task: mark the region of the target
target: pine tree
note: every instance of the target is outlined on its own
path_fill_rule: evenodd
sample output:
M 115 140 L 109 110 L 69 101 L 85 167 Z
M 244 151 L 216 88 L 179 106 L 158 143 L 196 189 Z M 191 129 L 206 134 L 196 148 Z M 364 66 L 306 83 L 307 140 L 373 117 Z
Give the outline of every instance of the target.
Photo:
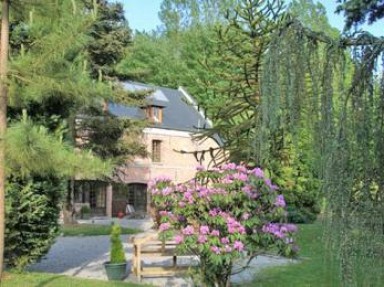
M 0 76 L 1 104 L 0 117 L 1 139 L 0 195 L 2 199 L 0 203 L 0 269 L 3 269 L 4 239 L 4 191 L 7 175 L 19 181 L 28 178 L 35 181 L 39 177 L 49 176 L 62 178 L 73 175 L 95 177 L 108 174 L 111 168 L 108 162 L 102 161 L 87 151 L 79 153 L 64 139 L 63 127 L 65 123 L 64 117 L 69 115 L 71 109 L 110 97 L 113 93 L 110 85 L 92 79 L 89 75 L 89 70 L 85 60 L 86 47 L 88 39 L 86 32 L 95 19 L 93 13 L 86 13 L 80 1 L 13 1 L 3 0 L 2 4 L 1 49 Z M 13 12 L 11 37 L 14 50 L 10 51 L 12 58 L 8 65 L 9 30 L 10 24 L 8 13 L 11 7 Z M 42 104 L 48 108 L 40 114 L 33 112 L 33 108 Z M 7 133 L 7 110 L 11 106 L 11 125 Z M 31 111 L 34 122 L 25 115 Z M 48 103 L 56 102 L 56 111 Z M 57 220 L 57 214 L 51 213 L 52 219 Z M 46 240 L 47 248 L 52 241 Z M 22 110 L 28 112 L 21 115 Z M 60 102 L 66 104 L 60 106 Z

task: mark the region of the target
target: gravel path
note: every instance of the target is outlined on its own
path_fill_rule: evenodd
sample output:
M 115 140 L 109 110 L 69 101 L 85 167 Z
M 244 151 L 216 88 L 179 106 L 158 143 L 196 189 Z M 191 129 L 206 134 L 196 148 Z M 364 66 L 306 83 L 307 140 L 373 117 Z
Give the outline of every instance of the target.
M 107 280 L 103 265 L 103 262 L 107 261 L 109 257 L 109 236 L 89 236 L 85 237 L 59 237 L 47 255 L 38 263 L 31 265 L 27 270 L 34 271 L 63 274 L 65 275 L 96 279 Z M 260 256 L 251 262 L 250 267 L 241 273 L 231 277 L 231 282 L 238 283 L 249 281 L 259 272 L 264 268 L 272 266 L 288 264 L 294 261 L 277 257 Z M 174 277 L 172 278 L 144 278 L 143 283 L 153 284 L 154 286 L 175 287 L 187 287 L 192 285 L 187 279 Z M 128 240 L 133 235 L 122 235 L 123 244 L 128 262 L 130 262 L 132 255 L 132 245 Z M 128 219 L 128 222 L 120 222 L 121 225 L 126 226 L 133 227 L 132 221 Z M 135 224 L 144 226 L 149 228 L 152 224 L 138 221 Z M 131 274 L 126 280 L 136 282 L 136 278 Z M 105 223 L 110 225 L 110 221 Z M 129 263 L 128 270 L 131 268 Z

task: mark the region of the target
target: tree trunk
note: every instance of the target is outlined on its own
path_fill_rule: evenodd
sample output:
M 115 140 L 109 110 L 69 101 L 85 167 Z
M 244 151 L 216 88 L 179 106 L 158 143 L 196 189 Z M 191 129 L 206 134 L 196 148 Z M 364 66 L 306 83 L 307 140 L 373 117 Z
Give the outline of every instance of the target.
M 1 34 L 0 51 L 0 281 L 3 269 L 4 249 L 5 216 L 5 182 L 6 178 L 5 169 L 5 153 L 4 138 L 7 127 L 7 116 L 8 94 L 8 90 L 6 81 L 7 79 L 8 52 L 9 38 L 9 0 L 2 0 Z

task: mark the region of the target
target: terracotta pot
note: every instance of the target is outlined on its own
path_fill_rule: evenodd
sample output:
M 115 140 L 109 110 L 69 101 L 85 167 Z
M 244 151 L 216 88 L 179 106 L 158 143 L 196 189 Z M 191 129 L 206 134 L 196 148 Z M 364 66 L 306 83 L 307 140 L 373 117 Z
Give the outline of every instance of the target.
M 119 211 L 117 215 L 118 218 L 122 219 L 123 218 L 125 214 L 121 211 Z

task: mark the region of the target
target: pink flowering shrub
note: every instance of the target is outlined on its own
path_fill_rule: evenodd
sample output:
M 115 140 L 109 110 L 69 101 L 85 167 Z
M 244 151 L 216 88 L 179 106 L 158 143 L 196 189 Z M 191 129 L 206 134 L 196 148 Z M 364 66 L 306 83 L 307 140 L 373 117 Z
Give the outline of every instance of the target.
M 280 223 L 286 214 L 284 197 L 278 193 L 278 188 L 266 177 L 260 168 L 249 170 L 243 165 L 230 163 L 212 170 L 205 170 L 199 167 L 195 179 L 183 184 L 176 185 L 166 178 L 155 179 L 150 185 L 153 203 L 160 219 L 159 229 L 165 238 L 172 238 L 178 243 L 181 250 L 192 252 L 200 256 L 200 267 L 202 280 L 209 286 L 226 286 L 228 280 L 231 273 L 233 262 L 241 256 L 254 256 L 262 253 L 272 248 L 285 256 L 294 256 L 297 250 L 293 236 L 297 229 L 295 225 Z

